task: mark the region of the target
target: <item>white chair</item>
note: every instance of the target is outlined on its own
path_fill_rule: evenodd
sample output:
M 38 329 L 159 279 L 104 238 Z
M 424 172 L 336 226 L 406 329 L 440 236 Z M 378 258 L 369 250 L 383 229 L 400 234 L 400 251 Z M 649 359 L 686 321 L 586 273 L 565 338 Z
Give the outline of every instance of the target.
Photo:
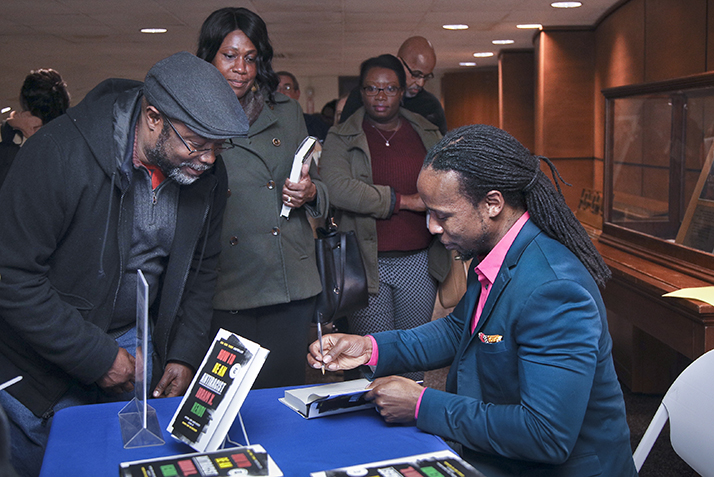
M 685 462 L 703 477 L 714 477 L 714 349 L 704 354 L 688 366 L 673 383 L 665 395 L 656 413 L 632 456 L 638 473 L 668 418 L 670 422 L 670 438 L 673 449 Z

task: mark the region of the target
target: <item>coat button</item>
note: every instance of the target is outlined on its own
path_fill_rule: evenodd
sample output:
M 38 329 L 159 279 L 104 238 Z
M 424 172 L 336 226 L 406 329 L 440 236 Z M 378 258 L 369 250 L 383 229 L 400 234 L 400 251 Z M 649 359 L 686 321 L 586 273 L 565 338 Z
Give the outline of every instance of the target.
M 275 182 L 274 180 L 270 180 L 266 185 L 266 186 L 269 190 L 273 190 L 275 187 Z
M 272 230 L 272 235 L 276 236 L 280 234 L 280 230 L 279 227 L 274 227 Z
M 272 142 L 274 146 L 278 147 L 282 144 L 281 143 L 280 139 L 276 138 L 273 138 Z
M 229 241 L 230 245 L 233 246 L 237 245 L 238 243 L 238 237 L 234 236 L 232 236 Z

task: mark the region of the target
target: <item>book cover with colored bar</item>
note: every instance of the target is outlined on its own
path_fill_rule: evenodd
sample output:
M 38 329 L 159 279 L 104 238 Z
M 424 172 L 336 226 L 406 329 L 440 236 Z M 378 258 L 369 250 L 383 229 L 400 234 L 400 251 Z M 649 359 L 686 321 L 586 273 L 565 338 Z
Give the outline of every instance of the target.
M 200 452 L 216 451 L 222 444 L 237 415 L 239 410 L 267 357 L 269 351 L 251 341 L 222 329 L 217 334 L 190 386 L 183 398 L 167 429 L 176 438 L 184 442 Z
M 217 477 L 246 476 L 280 477 L 284 475 L 273 460 L 260 445 L 230 448 L 208 453 L 198 453 L 121 463 L 119 469 L 119 477 L 179 477 L 212 476 Z
M 452 451 L 445 450 L 436 452 L 377 462 L 311 473 L 310 477 L 486 477 Z

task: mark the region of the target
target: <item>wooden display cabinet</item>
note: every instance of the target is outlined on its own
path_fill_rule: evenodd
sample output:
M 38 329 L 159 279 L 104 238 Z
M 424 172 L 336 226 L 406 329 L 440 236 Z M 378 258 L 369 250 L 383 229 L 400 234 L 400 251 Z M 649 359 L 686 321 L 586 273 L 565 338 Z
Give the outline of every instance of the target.
M 602 90 L 606 100 L 606 121 L 605 168 L 603 190 L 603 226 L 596 245 L 614 274 L 603 293 L 614 343 L 613 354 L 620 379 L 634 392 L 663 393 L 689 362 L 714 347 L 714 307 L 700 301 L 661 297 L 666 293 L 682 288 L 714 285 L 714 85 L 714 74 L 707 73 L 673 80 Z

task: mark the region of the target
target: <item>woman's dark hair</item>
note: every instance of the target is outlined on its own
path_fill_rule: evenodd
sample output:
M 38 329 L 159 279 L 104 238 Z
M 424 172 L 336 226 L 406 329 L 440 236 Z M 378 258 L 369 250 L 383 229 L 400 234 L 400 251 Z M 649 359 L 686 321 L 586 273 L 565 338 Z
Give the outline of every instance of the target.
M 611 274 L 587 233 L 565 202 L 558 181 L 563 181 L 552 162 L 546 157 L 533 155 L 514 138 L 501 129 L 485 125 L 470 125 L 448 132 L 441 141 L 428 152 L 423 166 L 442 171 L 454 171 L 459 174 L 461 191 L 474 206 L 478 205 L 490 190 L 499 190 L 509 206 L 527 210 L 534 223 L 546 233 L 563 244 L 577 256 L 600 286 L 604 286 Z M 540 169 L 541 161 L 545 162 L 551 170 L 555 184 Z
M 22 86 L 19 99 L 22 109 L 41 119 L 44 126 L 53 119 L 65 113 L 70 105 L 70 96 L 67 90 L 67 86 L 58 72 L 52 69 L 40 69 L 32 71 L 25 79 Z
M 393 70 L 397 76 L 400 88 L 405 89 L 406 87 L 406 77 L 402 63 L 398 58 L 390 54 L 384 54 L 377 57 L 369 58 L 362 63 L 360 67 L 360 75 L 359 84 L 360 88 L 364 85 L 364 81 L 370 69 L 378 67 Z
M 240 30 L 247 36 L 256 48 L 258 52 L 256 64 L 257 68 L 256 84 L 268 92 L 270 102 L 274 102 L 274 94 L 280 82 L 279 78 L 272 68 L 273 49 L 270 42 L 265 22 L 256 14 L 251 11 L 241 7 L 227 7 L 215 11 L 208 16 L 201 28 L 198 41 L 197 56 L 212 63 L 225 37 L 234 31 Z

